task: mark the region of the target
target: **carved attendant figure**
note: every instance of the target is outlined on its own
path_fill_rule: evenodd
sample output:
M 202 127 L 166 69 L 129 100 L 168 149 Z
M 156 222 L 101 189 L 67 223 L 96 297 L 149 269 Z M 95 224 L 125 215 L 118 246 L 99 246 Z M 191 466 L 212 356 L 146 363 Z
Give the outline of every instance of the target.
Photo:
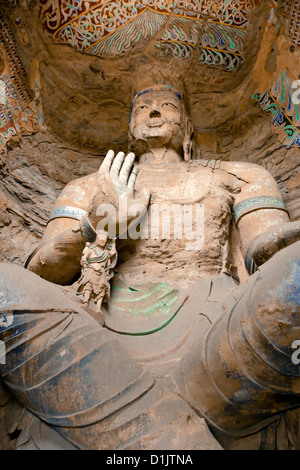
M 81 262 L 82 268 L 82 274 L 78 282 L 77 294 L 83 292 L 84 303 L 88 304 L 89 300 L 93 298 L 97 311 L 101 311 L 101 306 L 103 301 L 108 302 L 110 298 L 110 280 L 113 276 L 112 266 L 113 268 L 117 261 L 112 259 L 116 257 L 117 253 L 115 247 L 115 243 L 108 243 L 108 238 L 106 233 L 99 232 L 94 243 L 87 242 L 82 254 Z

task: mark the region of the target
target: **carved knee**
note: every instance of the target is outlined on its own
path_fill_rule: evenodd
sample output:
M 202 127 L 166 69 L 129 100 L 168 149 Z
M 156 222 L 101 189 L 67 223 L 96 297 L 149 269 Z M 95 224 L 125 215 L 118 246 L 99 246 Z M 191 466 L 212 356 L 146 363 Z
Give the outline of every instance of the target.
M 248 279 L 246 289 L 241 290 L 241 295 L 231 310 L 225 313 L 211 328 L 201 348 L 195 344 L 185 361 L 185 380 L 191 400 L 211 424 L 227 433 L 234 435 L 241 436 L 254 432 L 271 420 L 275 414 L 300 405 L 300 366 L 292 362 L 293 342 L 300 339 L 300 243 L 296 243 L 280 252 Z

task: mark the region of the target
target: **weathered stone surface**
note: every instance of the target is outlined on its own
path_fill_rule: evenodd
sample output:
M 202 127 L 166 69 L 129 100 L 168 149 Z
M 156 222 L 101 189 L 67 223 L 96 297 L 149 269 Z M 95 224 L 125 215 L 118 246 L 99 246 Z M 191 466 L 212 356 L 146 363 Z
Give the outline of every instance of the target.
M 287 132 L 272 123 L 273 115 L 265 112 L 253 96 L 271 90 L 285 68 L 295 80 L 300 77 L 299 61 L 300 55 L 298 43 L 289 33 L 290 13 L 284 5 L 271 12 L 266 1 L 253 11 L 250 20 L 243 64 L 233 73 L 208 64 L 199 63 L 195 54 L 187 62 L 166 52 L 158 56 L 155 44 L 156 38 L 137 44 L 127 55 L 100 57 L 78 52 L 70 46 L 56 43 L 43 30 L 39 16 L 38 1 L 4 1 L 0 2 L 0 9 L 16 43 L 16 52 L 25 71 L 20 87 L 36 111 L 41 103 L 44 121 L 37 131 L 36 123 L 22 126 L 19 133 L 9 138 L 0 156 L 0 260 L 23 264 L 30 252 L 37 246 L 44 232 L 50 211 L 59 193 L 68 182 L 96 171 L 108 149 L 127 151 L 128 142 L 128 123 L 133 93 L 154 83 L 164 83 L 174 85 L 184 92 L 194 126 L 193 145 L 193 159 L 201 159 L 256 163 L 269 171 L 278 184 L 292 221 L 300 219 L 300 169 L 299 144 L 288 148 L 284 143 Z M 0 447 L 7 449 L 15 444 L 5 433 L 3 411 L 0 406 Z M 8 58 L 0 47 L 0 78 L 7 69 Z M 247 276 L 238 254 L 235 260 L 243 281 Z M 290 123 L 299 130 L 299 121 L 290 115 Z M 168 246 L 161 246 L 163 256 L 169 257 Z M 237 233 L 232 233 L 232 239 L 238 247 Z M 211 260 L 216 253 L 209 253 Z

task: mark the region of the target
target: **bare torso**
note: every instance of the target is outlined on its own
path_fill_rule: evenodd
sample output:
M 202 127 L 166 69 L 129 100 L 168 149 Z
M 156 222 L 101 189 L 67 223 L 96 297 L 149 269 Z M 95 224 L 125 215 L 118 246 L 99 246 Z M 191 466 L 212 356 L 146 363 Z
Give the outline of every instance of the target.
M 172 165 L 151 165 L 140 166 L 136 186 L 136 190 L 150 185 L 151 191 L 151 199 L 148 211 L 148 229 L 141 238 L 135 240 L 129 239 L 120 242 L 118 270 L 125 274 L 128 280 L 138 282 L 151 278 L 168 278 L 168 280 L 193 282 L 205 277 L 217 275 L 221 273 L 225 266 L 229 250 L 229 233 L 233 201 L 233 192 L 238 185 L 237 179 L 223 170 L 204 167 L 200 162 Z M 187 229 L 191 221 L 192 233 Z M 159 230 L 157 226 L 158 215 L 160 222 Z
M 227 270 L 232 255 L 239 251 L 242 256 L 252 239 L 272 226 L 289 220 L 285 211 L 268 208 L 255 211 L 243 216 L 237 225 L 233 223 L 232 209 L 234 205 L 250 197 L 269 196 L 282 197 L 275 181 L 266 170 L 256 165 L 244 163 L 196 160 L 189 162 L 140 164 L 135 186 L 138 195 L 143 188 L 149 188 L 151 197 L 146 216 L 148 231 L 144 228 L 141 236 L 137 235 L 118 240 L 117 246 L 118 254 L 117 270 L 125 275 L 127 282 L 134 283 L 156 278 L 189 283 L 198 281 L 203 278 L 216 276 Z M 74 220 L 66 218 L 56 218 L 48 224 L 44 237 L 44 246 L 30 262 L 29 268 L 43 277 L 58 284 L 70 284 L 80 270 L 80 260 L 83 246 L 77 231 L 73 232 Z M 92 192 L 97 178 L 97 172 L 69 183 L 57 199 L 55 207 L 73 206 L 88 211 Z M 156 221 L 163 220 L 167 227 L 167 232 L 163 232 L 162 226 L 152 233 Z M 232 251 L 231 228 L 235 231 L 240 239 Z M 193 220 L 190 232 L 186 228 L 184 214 L 189 210 L 188 221 Z M 63 265 L 64 269 L 57 270 L 57 264 Z

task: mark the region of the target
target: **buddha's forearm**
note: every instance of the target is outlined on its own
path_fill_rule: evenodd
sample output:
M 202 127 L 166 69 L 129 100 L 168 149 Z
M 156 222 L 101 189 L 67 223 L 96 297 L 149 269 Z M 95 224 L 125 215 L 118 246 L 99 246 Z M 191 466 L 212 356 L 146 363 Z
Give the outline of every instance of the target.
M 300 221 L 295 221 L 293 222 L 289 222 L 276 225 L 264 233 L 259 235 L 253 239 L 248 248 L 246 254 L 246 264 L 250 262 L 251 258 L 255 262 L 256 266 L 260 266 L 270 259 L 273 255 L 282 249 L 300 240 Z
M 45 241 L 37 251 L 29 262 L 27 268 L 48 281 L 63 285 L 71 283 L 80 270 L 80 261 L 85 242 L 79 226 L 77 230 L 77 223 L 74 227 L 66 229 L 65 231 L 58 235 Z

